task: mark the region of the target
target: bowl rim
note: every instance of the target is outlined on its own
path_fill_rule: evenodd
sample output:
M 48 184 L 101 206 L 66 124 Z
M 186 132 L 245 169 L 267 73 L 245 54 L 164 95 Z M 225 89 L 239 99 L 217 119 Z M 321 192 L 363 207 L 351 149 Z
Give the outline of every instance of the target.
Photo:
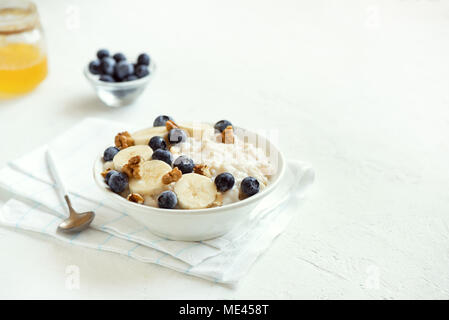
M 123 82 L 107 82 L 99 80 L 99 75 L 92 74 L 89 70 L 89 63 L 83 68 L 83 72 L 86 79 L 96 86 L 101 86 L 113 88 L 123 88 L 134 87 L 142 85 L 148 82 L 152 77 L 156 69 L 155 64 L 152 62 L 149 67 L 150 73 L 146 76 L 142 78 L 135 80 Z
M 270 150 L 275 150 L 279 159 L 277 176 L 275 180 L 262 191 L 253 196 L 249 197 L 245 199 L 218 207 L 198 209 L 165 209 L 132 202 L 108 189 L 103 177 L 101 176 L 101 172 L 97 172 L 97 168 L 99 164 L 103 164 L 102 153 L 99 154 L 94 162 L 93 170 L 93 174 L 96 185 L 111 198 L 122 202 L 122 205 L 137 209 L 141 211 L 147 211 L 152 213 L 156 213 L 172 215 L 191 215 L 220 213 L 221 212 L 230 210 L 244 206 L 263 198 L 273 191 L 279 184 L 282 179 L 286 169 L 286 164 L 284 155 L 269 139 L 262 135 L 247 129 L 236 127 L 241 130 L 254 134 L 258 137 L 261 137 L 270 144 Z

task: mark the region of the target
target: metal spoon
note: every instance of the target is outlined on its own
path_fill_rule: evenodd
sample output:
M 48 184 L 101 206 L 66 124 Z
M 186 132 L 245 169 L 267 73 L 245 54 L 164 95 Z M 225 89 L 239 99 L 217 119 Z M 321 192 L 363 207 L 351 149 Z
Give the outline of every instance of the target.
M 46 153 L 47 159 L 47 163 L 51 173 L 55 181 L 57 187 L 58 193 L 63 201 L 67 204 L 69 211 L 69 217 L 65 220 L 58 226 L 58 230 L 62 232 L 70 233 L 82 231 L 88 227 L 95 217 L 95 213 L 92 211 L 81 213 L 77 213 L 73 208 L 70 200 L 68 194 L 67 190 L 61 178 L 55 162 L 49 149 Z

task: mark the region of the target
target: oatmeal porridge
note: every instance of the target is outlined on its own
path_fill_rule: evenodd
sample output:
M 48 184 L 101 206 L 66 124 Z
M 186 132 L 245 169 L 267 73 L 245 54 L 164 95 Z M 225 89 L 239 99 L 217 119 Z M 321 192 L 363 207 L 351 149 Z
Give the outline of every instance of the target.
M 270 177 L 275 173 L 273 163 L 262 148 L 256 146 L 255 142 L 245 136 L 244 131 L 233 126 L 231 122 L 224 120 L 219 121 L 213 125 L 205 123 L 178 123 L 168 116 L 159 116 L 154 120 L 153 127 L 131 133 L 124 131 L 117 134 L 115 138 L 115 145 L 106 149 L 103 156 L 104 166 L 103 176 L 109 188 L 130 201 L 145 205 L 169 209 L 198 209 L 215 207 L 237 202 L 263 191 L 270 183 Z

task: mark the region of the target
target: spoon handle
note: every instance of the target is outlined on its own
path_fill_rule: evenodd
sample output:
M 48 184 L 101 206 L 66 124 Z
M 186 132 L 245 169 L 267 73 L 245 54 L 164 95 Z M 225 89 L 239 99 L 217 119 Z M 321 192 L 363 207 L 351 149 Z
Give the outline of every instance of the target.
M 65 203 L 67 202 L 66 198 L 68 198 L 68 193 L 66 188 L 65 185 L 62 180 L 59 172 L 61 172 L 57 167 L 56 162 L 55 162 L 50 150 L 48 149 L 47 148 L 46 154 L 47 162 L 51 175 L 52 175 L 56 185 L 56 188 L 62 201 Z

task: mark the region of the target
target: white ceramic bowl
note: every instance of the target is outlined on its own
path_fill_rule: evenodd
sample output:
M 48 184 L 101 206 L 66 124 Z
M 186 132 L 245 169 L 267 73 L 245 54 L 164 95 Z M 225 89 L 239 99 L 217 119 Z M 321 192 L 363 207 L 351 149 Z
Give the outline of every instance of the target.
M 139 204 L 131 202 L 111 191 L 106 184 L 101 174 L 103 170 L 103 164 L 102 155 L 99 155 L 95 162 L 93 170 L 95 182 L 99 187 L 108 197 L 112 207 L 118 207 L 146 227 L 155 234 L 172 240 L 195 241 L 206 240 L 220 236 L 230 231 L 230 230 L 251 217 L 251 213 L 260 201 L 277 188 L 284 174 L 286 165 L 284 157 L 280 151 L 269 140 L 262 136 L 247 130 L 239 129 L 240 134 L 252 137 L 252 141 L 256 141 L 256 146 L 261 147 L 269 152 L 270 159 L 277 161 L 275 166 L 277 170 L 275 174 L 271 176 L 269 185 L 259 193 L 244 200 L 218 207 L 212 208 L 191 210 L 175 209 L 163 209 Z

